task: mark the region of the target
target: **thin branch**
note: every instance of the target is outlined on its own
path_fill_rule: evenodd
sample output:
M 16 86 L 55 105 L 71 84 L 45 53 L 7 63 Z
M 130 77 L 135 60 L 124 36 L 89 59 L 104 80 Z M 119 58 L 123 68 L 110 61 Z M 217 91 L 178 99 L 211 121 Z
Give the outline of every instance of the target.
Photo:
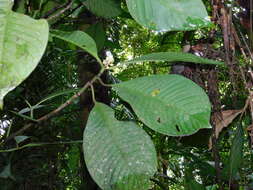
M 35 143 L 27 144 L 23 146 L 9 149 L 5 150 L 0 150 L 0 153 L 3 153 L 16 151 L 27 148 L 32 147 L 37 147 L 49 145 L 59 145 L 72 144 L 76 144 L 83 143 L 83 141 L 81 140 L 75 140 L 77 141 L 73 141 L 61 142 L 63 141 L 48 143 Z
M 99 73 L 95 76 L 81 88 L 79 92 L 71 97 L 71 98 L 61 105 L 56 109 L 49 113 L 36 120 L 35 124 L 38 124 L 44 122 L 44 121 L 48 120 L 56 115 L 68 106 L 73 103 L 74 100 L 81 96 L 82 93 L 100 77 L 103 73 L 105 69 L 103 68 L 102 68 Z M 7 138 L 6 138 L 5 142 L 6 142 L 12 139 L 16 136 L 22 133 L 33 126 L 34 126 L 34 123 L 29 123 L 22 128 L 16 132 L 12 134 Z
M 60 16 L 65 13 L 65 12 L 71 8 L 75 0 L 71 0 L 73 1 L 69 1 L 67 5 L 65 5 L 65 7 L 60 11 L 55 14 L 54 14 L 46 19 L 49 21 L 52 20 Z
M 245 37 L 244 36 L 240 30 L 239 31 L 240 35 L 243 40 L 243 41 L 250 56 L 251 60 L 252 62 L 253 60 L 253 55 L 247 42 L 246 41 Z
M 51 25 L 52 28 L 55 28 L 57 25 L 66 23 L 66 20 L 63 20 L 66 18 L 76 11 L 78 9 L 84 5 L 80 4 L 81 5 L 77 6 L 74 8 L 69 12 L 67 12 L 69 13 L 63 16 L 65 17 L 62 17 L 62 18 Z M 69 17 L 68 20 L 69 22 Z
M 96 104 L 95 91 L 92 83 L 88 82 L 91 89 L 92 97 L 93 103 Z
M 97 79 L 100 83 L 102 86 L 109 87 L 111 88 L 113 86 L 110 84 L 105 84 L 101 78 L 99 77 L 97 77 Z
M 43 16 L 41 17 L 46 19 L 52 15 L 54 15 L 56 12 L 65 7 L 68 6 L 68 5 L 71 1 L 70 0 L 64 4 L 61 4 L 55 7 L 50 10 Z
M 231 27 L 233 38 L 234 36 L 235 41 L 239 47 L 240 50 L 246 62 L 247 58 L 246 54 L 242 46 L 242 44 L 235 28 L 234 24 L 232 23 L 231 22 Z M 245 87 L 248 91 L 250 93 L 251 91 L 247 84 L 247 82 L 245 74 L 243 69 L 242 66 L 238 65 L 240 66 L 238 66 L 243 80 Z

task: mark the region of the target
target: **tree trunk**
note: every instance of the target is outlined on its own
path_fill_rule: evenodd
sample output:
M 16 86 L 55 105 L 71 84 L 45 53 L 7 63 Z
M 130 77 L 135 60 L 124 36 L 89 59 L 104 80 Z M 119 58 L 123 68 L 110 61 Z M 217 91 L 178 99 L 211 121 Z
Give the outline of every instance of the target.
M 82 86 L 89 81 L 98 73 L 100 69 L 100 65 L 93 60 L 89 60 L 89 57 L 84 53 L 80 53 L 78 56 L 78 60 L 80 60 L 78 64 L 78 69 L 80 84 L 80 86 Z M 86 91 L 81 95 L 80 100 L 80 106 L 82 111 L 81 114 L 82 125 L 81 127 L 84 131 L 89 115 L 89 114 L 94 105 L 90 91 Z M 87 190 L 99 190 L 99 188 L 97 185 L 90 176 L 88 171 L 83 157 L 83 153 L 81 153 L 81 157 L 82 179 L 83 183 L 82 185 L 82 189 Z M 98 83 L 94 83 L 95 94 L 96 100 L 103 103 L 108 104 L 110 103 L 110 99 L 108 93 L 108 88 L 103 86 Z M 106 80 L 107 73 L 105 72 L 102 76 L 103 81 L 107 81 Z

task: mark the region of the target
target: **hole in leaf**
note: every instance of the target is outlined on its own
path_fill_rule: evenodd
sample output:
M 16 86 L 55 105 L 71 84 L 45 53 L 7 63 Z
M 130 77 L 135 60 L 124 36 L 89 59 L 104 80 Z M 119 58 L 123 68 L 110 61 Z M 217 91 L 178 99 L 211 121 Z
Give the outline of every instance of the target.
M 180 129 L 178 125 L 176 125 L 176 129 L 179 133 L 180 131 Z
M 160 116 L 157 120 L 158 123 L 162 123 L 161 122 Z

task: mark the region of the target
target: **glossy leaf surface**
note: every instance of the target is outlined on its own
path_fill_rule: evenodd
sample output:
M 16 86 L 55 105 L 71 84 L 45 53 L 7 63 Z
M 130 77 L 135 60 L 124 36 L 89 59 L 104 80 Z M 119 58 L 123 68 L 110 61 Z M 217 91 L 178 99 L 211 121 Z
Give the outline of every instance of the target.
M 159 52 L 157 53 L 153 53 L 141 56 L 125 62 L 127 64 L 139 62 L 155 61 L 159 61 L 176 62 L 187 62 L 203 64 L 208 64 L 221 65 L 225 63 L 217 61 L 216 61 L 200 57 L 189 53 L 173 52 Z
M 173 136 L 190 135 L 202 128 L 209 128 L 211 127 L 209 123 L 211 107 L 206 93 L 197 85 L 188 79 L 178 75 L 153 75 L 155 76 L 144 77 L 121 83 L 114 85 L 113 87 L 118 93 L 121 98 L 129 103 L 141 121 L 145 123 L 147 126 L 156 131 L 164 134 Z
M 207 12 L 203 3 L 201 0 L 176 0 L 178 1 L 172 0 L 126 0 L 128 8 L 130 13 L 137 22 L 146 27 L 153 30 L 160 31 L 167 31 L 190 30 L 194 30 L 198 28 L 204 27 L 209 25 L 210 23 Z

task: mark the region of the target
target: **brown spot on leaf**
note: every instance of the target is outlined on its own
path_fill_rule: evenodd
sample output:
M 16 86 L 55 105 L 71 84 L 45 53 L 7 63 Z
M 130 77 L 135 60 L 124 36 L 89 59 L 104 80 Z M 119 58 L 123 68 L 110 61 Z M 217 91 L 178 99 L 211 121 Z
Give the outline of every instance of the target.
M 175 126 L 177 131 L 180 132 L 180 129 L 178 125 Z

